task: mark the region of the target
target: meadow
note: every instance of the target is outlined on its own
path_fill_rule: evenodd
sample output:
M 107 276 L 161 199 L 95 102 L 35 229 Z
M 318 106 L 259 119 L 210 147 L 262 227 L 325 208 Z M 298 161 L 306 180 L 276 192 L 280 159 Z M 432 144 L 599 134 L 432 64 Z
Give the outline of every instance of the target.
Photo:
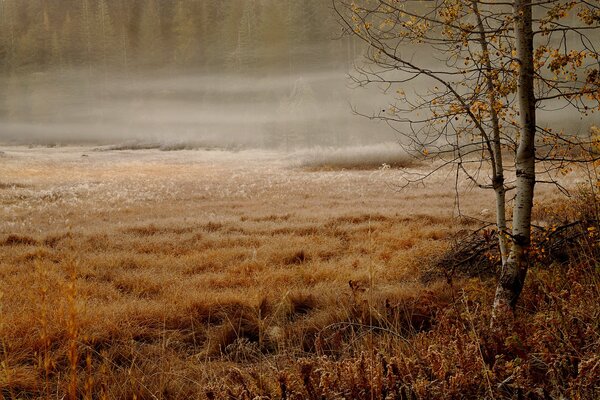
M 424 184 L 401 189 L 402 177 L 431 167 L 426 161 L 386 158 L 383 168 L 368 154 L 364 166 L 349 166 L 338 150 L 330 164 L 324 151 L 292 155 L 254 150 L 233 152 L 196 150 L 163 151 L 159 149 L 121 150 L 78 147 L 47 148 L 3 147 L 0 158 L 0 398 L 178 399 L 197 398 L 310 398 L 482 398 L 566 396 L 589 399 L 598 394 L 599 352 L 598 271 L 583 262 L 533 270 L 512 340 L 497 342 L 488 326 L 494 271 L 483 277 L 465 276 L 449 282 L 436 272 L 437 262 L 464 235 L 493 219 L 493 194 L 472 187 L 468 182 L 456 181 L 453 171 L 442 169 Z M 535 223 L 548 225 L 556 207 L 567 207 L 565 200 L 551 188 L 540 186 L 535 198 L 540 205 Z M 586 180 L 575 172 L 563 177 L 565 186 L 573 188 Z M 592 250 L 588 262 L 594 263 Z

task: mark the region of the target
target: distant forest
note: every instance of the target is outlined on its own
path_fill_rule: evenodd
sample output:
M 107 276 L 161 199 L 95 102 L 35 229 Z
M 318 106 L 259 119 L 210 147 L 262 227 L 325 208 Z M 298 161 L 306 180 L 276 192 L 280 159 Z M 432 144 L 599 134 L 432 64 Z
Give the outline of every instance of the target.
M 114 69 L 176 67 L 238 72 L 243 71 L 290 71 L 329 67 L 341 62 L 347 62 L 348 40 L 333 41 L 340 31 L 332 12 L 330 2 L 325 0 L 107 0 L 0 0 L 0 70 L 6 73 L 25 72 L 64 67 L 100 67 Z

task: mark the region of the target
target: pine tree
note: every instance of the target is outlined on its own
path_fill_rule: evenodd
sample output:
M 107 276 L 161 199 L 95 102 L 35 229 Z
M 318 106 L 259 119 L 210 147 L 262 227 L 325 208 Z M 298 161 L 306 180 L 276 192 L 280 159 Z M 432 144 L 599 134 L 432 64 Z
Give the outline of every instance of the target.
M 130 5 L 127 0 L 120 0 L 117 6 L 117 18 L 115 21 L 115 45 L 113 49 L 115 56 L 116 65 L 120 66 L 126 70 L 129 68 L 130 47 L 129 22 L 131 11 Z
M 264 67 L 289 69 L 291 53 L 289 32 L 287 22 L 288 2 L 274 2 L 270 0 L 263 0 L 262 8 L 263 10 L 259 18 L 259 33 L 262 62 Z
M 93 36 L 94 51 L 94 55 L 102 64 L 105 69 L 111 64 L 114 58 L 115 31 L 112 19 L 109 11 L 109 7 L 106 0 L 99 0 L 95 12 Z
M 198 59 L 198 27 L 193 18 L 191 3 L 182 1 L 178 1 L 173 22 L 174 54 L 174 62 L 179 65 L 188 65 Z
M 47 64 L 49 59 L 49 46 L 48 42 L 49 22 L 47 11 L 39 1 L 29 1 L 25 6 L 25 14 L 24 12 L 25 21 L 24 26 L 26 31 L 18 37 L 15 55 L 15 62 L 18 67 L 29 70 L 38 68 Z
M 81 13 L 80 38 L 81 36 L 84 51 L 83 52 L 83 58 L 82 62 L 87 65 L 91 67 L 93 51 L 92 46 L 92 37 L 91 24 L 92 20 L 91 15 L 91 10 L 89 0 L 82 0 L 81 7 Z
M 12 22 L 11 21 L 12 15 L 9 14 L 10 7 L 12 0 L 0 2 L 0 71 L 8 71 L 10 67 L 12 56 L 13 47 L 11 44 L 11 40 L 13 32 Z
M 62 51 L 63 63 L 67 65 L 75 64 L 79 60 L 81 52 L 80 46 L 83 46 L 80 42 L 78 32 L 71 16 L 71 12 L 67 11 L 62 24 L 61 30 L 59 35 L 60 47 Z
M 242 17 L 242 9 L 240 1 L 233 1 L 228 4 L 224 2 L 223 7 L 217 11 L 226 11 L 219 30 L 220 42 L 222 44 L 221 49 L 222 49 L 220 58 L 224 64 L 224 67 L 230 70 L 239 70 L 238 55 L 237 55 L 239 36 L 240 25 Z
M 63 53 L 61 45 L 61 41 L 57 32 L 56 31 L 52 33 L 51 41 L 50 60 L 50 65 L 55 66 L 62 66 L 64 61 L 63 58 Z
M 140 19 L 139 31 L 138 50 L 139 60 L 142 65 L 155 65 L 159 63 L 164 50 L 161 31 L 161 20 L 158 7 L 156 0 L 149 0 L 144 3 L 144 7 Z
M 235 49 L 231 55 L 231 59 L 236 70 L 247 70 L 256 66 L 257 58 L 257 31 L 256 27 L 257 19 L 256 4 L 255 0 L 248 0 L 243 3 L 239 25 L 237 32 L 237 39 Z
M 219 72 L 229 67 L 227 61 L 229 54 L 234 51 L 235 43 L 237 39 L 237 29 L 241 16 L 239 12 L 239 0 L 226 2 L 222 1 L 208 0 L 202 4 L 202 10 L 201 19 L 196 21 L 199 26 L 200 40 L 202 64 L 209 70 L 214 70 Z M 216 47 L 215 43 L 220 43 Z

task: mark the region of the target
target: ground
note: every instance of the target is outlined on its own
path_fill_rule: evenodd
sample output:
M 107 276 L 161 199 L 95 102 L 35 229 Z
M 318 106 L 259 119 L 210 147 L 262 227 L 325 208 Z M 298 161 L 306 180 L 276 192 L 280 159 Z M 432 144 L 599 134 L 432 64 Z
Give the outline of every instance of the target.
M 3 147 L 0 156 L 0 317 L 1 343 L 0 391 L 6 396 L 48 397 L 50 393 L 103 393 L 105 397 L 187 397 L 195 386 L 206 387 L 242 365 L 260 362 L 266 370 L 279 368 L 277 364 L 318 353 L 322 333 L 360 311 L 362 296 L 381 313 L 390 305 L 426 290 L 423 276 L 434 255 L 443 252 L 458 233 L 480 223 L 458 217 L 454 173 L 444 169 L 422 184 L 399 190 L 405 173 L 426 171 L 427 163 L 407 168 L 328 170 L 300 168 L 292 155 L 260 151 L 104 151 L 81 147 L 43 148 Z M 459 182 L 460 213 L 481 220 L 493 219 L 493 194 L 471 187 L 468 182 Z M 537 201 L 553 202 L 557 196 L 540 186 Z

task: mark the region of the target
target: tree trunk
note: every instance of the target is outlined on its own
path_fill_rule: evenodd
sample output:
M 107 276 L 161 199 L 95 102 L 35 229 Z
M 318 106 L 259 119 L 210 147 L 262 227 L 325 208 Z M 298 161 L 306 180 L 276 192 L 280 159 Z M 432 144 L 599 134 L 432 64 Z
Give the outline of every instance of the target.
M 492 168 L 493 172 L 492 181 L 493 186 L 496 196 L 496 223 L 498 231 L 499 244 L 502 264 L 506 263 L 508 256 L 508 242 L 506 218 L 506 193 L 503 162 L 503 157 L 501 143 L 500 126 L 498 112 L 496 108 L 497 99 L 496 92 L 493 81 L 493 70 L 489 54 L 488 41 L 486 36 L 485 29 L 478 6 L 478 0 L 472 0 L 472 8 L 477 20 L 477 24 L 479 32 L 479 42 L 482 49 L 482 54 L 485 71 L 485 75 L 487 87 L 488 107 L 489 106 L 492 125 L 492 137 L 491 141 L 492 155 Z
M 515 20 L 514 24 L 517 58 L 520 65 L 518 80 L 518 99 L 520 114 L 520 139 L 515 162 L 516 170 L 516 195 L 513 215 L 512 246 L 508 259 L 503 263 L 501 275 L 497 288 L 494 304 L 492 324 L 500 316 L 513 311 L 523 287 L 528 267 L 528 254 L 531 238 L 531 215 L 536 177 L 535 170 L 535 144 L 536 122 L 536 108 L 534 90 L 533 43 L 532 20 L 532 8 L 530 0 L 515 0 L 513 4 Z

